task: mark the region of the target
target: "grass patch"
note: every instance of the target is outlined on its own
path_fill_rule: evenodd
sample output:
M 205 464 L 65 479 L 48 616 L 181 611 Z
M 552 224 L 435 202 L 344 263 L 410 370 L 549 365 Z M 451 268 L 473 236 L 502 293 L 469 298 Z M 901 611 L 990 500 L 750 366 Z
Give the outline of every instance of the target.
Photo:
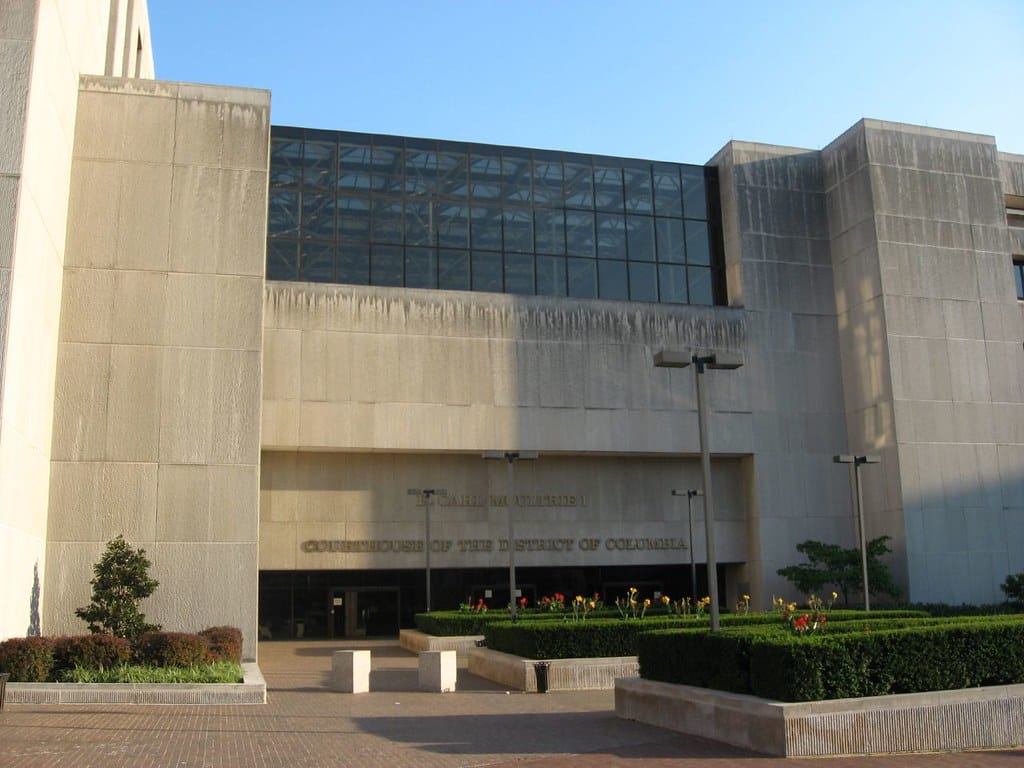
M 65 671 L 62 675 L 62 682 L 85 683 L 146 683 L 169 684 L 208 683 L 241 683 L 243 679 L 241 666 L 233 662 L 220 661 L 206 664 L 184 667 L 160 667 L 136 665 L 126 665 L 104 670 L 89 669 L 78 667 Z

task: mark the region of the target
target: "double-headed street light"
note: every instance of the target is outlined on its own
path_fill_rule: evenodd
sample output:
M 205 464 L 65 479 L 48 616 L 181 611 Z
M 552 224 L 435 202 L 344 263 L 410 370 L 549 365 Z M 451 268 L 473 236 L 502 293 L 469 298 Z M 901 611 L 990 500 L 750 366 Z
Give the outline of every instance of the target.
M 703 496 L 702 490 L 696 489 L 690 489 L 685 491 L 672 489 L 671 494 L 674 496 L 683 496 L 687 497 L 688 519 L 689 537 L 688 544 L 690 559 L 691 583 L 691 594 L 694 605 L 697 601 L 697 582 L 693 540 L 693 528 L 692 501 L 695 496 Z
M 865 533 L 860 472 L 860 467 L 865 464 L 873 464 L 880 463 L 880 456 L 874 455 L 839 454 L 833 457 L 833 462 L 852 465 L 856 495 L 856 500 L 861 556 L 861 560 L 865 611 L 870 611 L 870 604 L 867 561 L 867 543 L 865 537 Z
M 416 488 L 407 489 L 407 495 L 420 497 L 424 498 L 425 546 L 426 593 L 426 611 L 431 612 L 431 559 L 430 510 L 432 497 L 436 495 L 447 496 L 447 490 L 439 488 L 420 489 Z
M 727 352 L 699 353 L 670 350 L 661 350 L 654 355 L 655 367 L 684 368 L 693 365 L 695 369 L 700 447 L 701 452 L 705 509 L 706 555 L 710 604 L 711 631 L 719 631 L 719 607 L 714 535 L 713 501 L 707 428 L 707 406 L 703 383 L 703 376 L 706 369 L 717 370 L 731 370 L 743 366 L 743 360 L 740 354 Z
M 514 525 L 515 503 L 514 465 L 517 460 L 534 460 L 538 458 L 539 453 L 528 451 L 488 451 L 483 454 L 483 459 L 494 460 L 506 460 L 508 469 L 508 493 L 507 516 L 508 556 L 511 621 L 517 621 Z

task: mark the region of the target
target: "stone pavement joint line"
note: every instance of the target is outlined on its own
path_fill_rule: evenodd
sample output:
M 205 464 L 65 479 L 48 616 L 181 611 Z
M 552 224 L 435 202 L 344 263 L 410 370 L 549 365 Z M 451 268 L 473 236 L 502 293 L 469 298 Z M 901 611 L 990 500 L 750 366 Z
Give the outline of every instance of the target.
M 289 768 L 299 767 L 428 768 L 435 766 L 517 766 L 521 768 L 636 768 L 640 766 L 706 767 L 712 759 L 715 768 L 794 766 L 809 762 L 765 757 L 699 738 L 686 737 L 615 717 L 612 691 L 574 691 L 541 695 L 512 692 L 469 674 L 461 660 L 456 693 L 420 693 L 416 659 L 391 639 L 350 642 L 275 642 L 260 644 L 260 665 L 268 684 L 268 704 L 260 706 L 52 705 L 8 704 L 0 716 L 0 766 L 7 768 L 114 768 L 147 766 Z M 998 768 L 1024 765 L 1024 749 L 971 753 L 832 758 L 811 761 L 828 768 L 941 768 Z M 371 693 L 355 695 L 330 691 L 331 655 L 334 650 L 372 648 Z

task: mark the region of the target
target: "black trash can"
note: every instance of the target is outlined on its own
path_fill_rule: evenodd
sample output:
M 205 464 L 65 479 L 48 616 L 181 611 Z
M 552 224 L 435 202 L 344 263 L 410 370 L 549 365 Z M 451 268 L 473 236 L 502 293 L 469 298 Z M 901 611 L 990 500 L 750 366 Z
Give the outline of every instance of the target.
M 548 690 L 548 679 L 550 663 L 543 661 L 534 663 L 534 668 L 536 679 L 536 688 L 538 693 L 546 693 Z
M 0 710 L 2 710 L 4 705 L 6 685 L 10 675 L 9 673 L 0 673 Z

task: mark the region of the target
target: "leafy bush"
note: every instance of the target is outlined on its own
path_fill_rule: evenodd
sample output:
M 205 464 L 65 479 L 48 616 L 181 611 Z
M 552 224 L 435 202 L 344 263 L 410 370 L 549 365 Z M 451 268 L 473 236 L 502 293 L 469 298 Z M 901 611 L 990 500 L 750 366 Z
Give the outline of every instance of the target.
M 710 687 L 785 701 L 802 701 L 948 689 L 1024 682 L 1024 615 L 962 619 L 880 620 L 873 618 L 866 632 L 856 621 L 831 625 L 829 631 L 801 638 L 778 626 L 732 628 L 713 635 L 699 630 L 668 630 L 643 634 L 637 639 L 641 677 L 667 682 Z
M 10 682 L 45 682 L 51 678 L 53 667 L 53 643 L 49 638 L 33 637 L 9 639 L 0 643 L 0 672 L 10 673 Z
M 484 629 L 485 644 L 492 649 L 528 658 L 545 659 L 633 656 L 637 654 L 637 637 L 643 632 L 666 627 L 697 626 L 694 619 L 659 617 L 640 620 L 599 619 L 582 622 L 498 622 L 487 625 Z M 702 625 L 701 631 L 707 631 Z
M 133 642 L 134 660 L 141 665 L 164 667 L 184 667 L 208 663 L 210 659 L 209 648 L 206 638 L 194 634 L 171 632 L 150 632 L 140 636 Z
M 206 638 L 208 645 L 209 656 L 212 661 L 224 661 L 233 662 L 237 664 L 241 662 L 242 644 L 242 633 L 238 628 L 227 626 L 219 626 L 205 629 L 200 632 L 200 636 Z
M 64 671 L 79 668 L 100 670 L 115 668 L 128 662 L 132 654 L 130 642 L 126 639 L 104 634 L 94 634 L 78 636 L 53 638 L 53 675 L 60 676 Z
M 794 565 L 779 569 L 777 573 L 793 583 L 803 593 L 820 593 L 828 586 L 835 585 L 842 594 L 843 604 L 848 604 L 850 592 L 863 592 L 862 560 L 859 548 L 844 548 L 837 545 L 807 539 L 795 548 L 808 559 L 808 563 Z M 898 599 L 901 593 L 894 581 L 888 568 L 880 559 L 883 555 L 892 552 L 887 545 L 890 537 L 882 536 L 867 542 L 866 554 L 869 586 L 871 594 L 885 594 Z
M 1011 574 L 1007 576 L 1005 581 L 1001 585 L 1001 589 L 1006 595 L 1008 600 L 1017 603 L 1024 603 L 1024 572 L 1016 574 Z
M 138 609 L 142 599 L 150 596 L 158 585 L 157 581 L 149 577 L 148 572 L 151 563 L 145 556 L 145 549 L 134 549 L 120 536 L 109 542 L 103 555 L 94 567 L 94 577 L 91 581 L 92 597 L 90 605 L 75 610 L 76 615 L 86 621 L 91 632 L 133 638 L 145 632 L 160 630 L 160 626 L 147 623 L 144 614 Z

